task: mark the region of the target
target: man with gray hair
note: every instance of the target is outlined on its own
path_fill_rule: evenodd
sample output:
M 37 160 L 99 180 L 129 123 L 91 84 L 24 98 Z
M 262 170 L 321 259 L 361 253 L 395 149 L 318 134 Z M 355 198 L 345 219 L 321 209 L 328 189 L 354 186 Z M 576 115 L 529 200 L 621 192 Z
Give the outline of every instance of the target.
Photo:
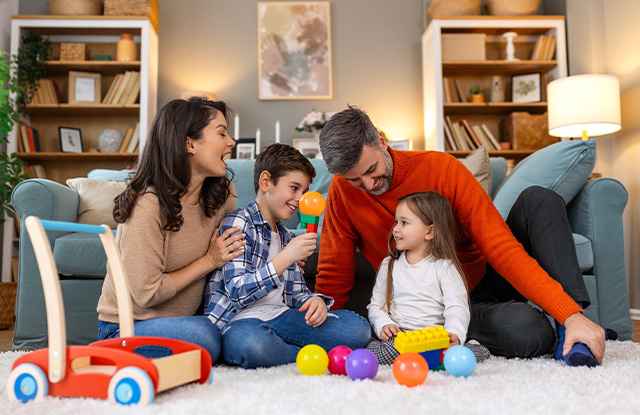
M 387 236 L 392 227 L 398 199 L 412 193 L 433 190 L 445 196 L 451 204 L 458 226 L 456 246 L 471 292 L 471 320 L 467 336 L 487 346 L 493 354 L 509 357 L 533 357 L 552 352 L 557 337 L 556 358 L 572 366 L 595 366 L 602 362 L 605 346 L 605 331 L 581 313 L 590 302 L 579 268 L 563 199 L 553 191 L 539 187 L 526 188 L 515 203 L 505 223 L 487 194 L 469 170 L 453 156 L 439 151 L 406 152 L 393 150 L 363 110 L 349 106 L 346 110 L 334 115 L 320 132 L 320 147 L 329 171 L 334 175 L 329 189 L 321 238 L 316 290 L 335 299 L 334 309 L 343 307 L 354 284 L 355 256 L 357 247 L 376 270 L 387 255 Z M 528 304 L 529 299 L 556 319 L 555 332 L 545 315 Z

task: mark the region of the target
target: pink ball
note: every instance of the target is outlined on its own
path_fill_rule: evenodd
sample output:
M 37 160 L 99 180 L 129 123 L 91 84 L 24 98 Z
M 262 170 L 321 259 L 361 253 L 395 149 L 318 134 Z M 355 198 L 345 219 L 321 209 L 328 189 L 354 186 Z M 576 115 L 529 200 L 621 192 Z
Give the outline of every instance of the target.
M 346 346 L 337 346 L 330 350 L 328 355 L 329 359 L 329 364 L 328 369 L 331 374 L 340 375 L 347 375 L 345 365 L 348 356 L 353 350 Z

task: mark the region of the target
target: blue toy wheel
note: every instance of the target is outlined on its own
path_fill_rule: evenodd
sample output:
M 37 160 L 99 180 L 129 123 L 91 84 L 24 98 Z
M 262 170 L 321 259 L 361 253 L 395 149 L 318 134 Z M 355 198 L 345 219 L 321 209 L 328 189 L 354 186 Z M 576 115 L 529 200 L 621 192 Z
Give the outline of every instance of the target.
M 140 368 L 130 366 L 119 370 L 110 381 L 108 389 L 108 398 L 111 402 L 126 405 L 137 404 L 144 405 L 148 405 L 152 403 L 155 395 L 155 389 L 152 381 L 149 375 Z
M 7 385 L 7 391 L 9 400 L 26 403 L 30 401 L 37 401 L 48 395 L 48 387 L 49 385 L 47 377 L 42 369 L 34 364 L 25 363 L 16 367 L 10 374 Z

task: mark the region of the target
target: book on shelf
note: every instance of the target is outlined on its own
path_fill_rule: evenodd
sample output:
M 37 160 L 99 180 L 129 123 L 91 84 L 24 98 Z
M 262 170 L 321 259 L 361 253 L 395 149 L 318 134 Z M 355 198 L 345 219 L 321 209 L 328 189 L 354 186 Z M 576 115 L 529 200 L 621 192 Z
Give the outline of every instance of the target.
M 556 43 L 556 37 L 552 35 L 551 34 L 548 38 L 543 59 L 544 60 L 552 60 L 555 53 Z
M 102 104 L 106 104 L 108 105 L 112 103 L 112 99 L 115 94 L 116 91 L 119 87 L 119 85 L 124 75 L 122 74 L 116 74 L 109 88 L 102 101 Z
M 123 78 L 120 83 L 117 91 L 115 91 L 113 98 L 112 96 L 111 104 L 115 104 L 115 105 L 119 104 L 121 98 L 132 75 L 133 71 L 126 71 Z
M 457 143 L 459 149 L 464 151 L 472 149 L 460 124 L 456 122 L 452 124 L 452 130 L 456 139 Z
M 27 128 L 27 132 L 29 135 L 30 142 L 33 142 L 33 151 L 35 152 L 39 152 L 41 151 L 38 132 L 37 130 L 31 127 Z
M 30 151 L 29 143 L 28 139 L 27 128 L 26 124 L 25 124 L 21 122 L 19 124 L 19 148 L 21 152 L 29 153 Z
M 126 132 L 123 139 L 122 143 L 118 151 L 118 152 L 123 153 L 125 152 L 133 135 L 134 129 L 133 127 L 129 127 Z
M 135 149 L 139 141 L 140 135 L 140 126 L 137 122 L 132 136 L 130 141 L 127 146 L 125 153 L 132 153 Z
M 458 79 L 454 78 L 453 77 L 453 81 L 455 85 L 455 89 L 456 89 L 459 102 L 464 103 L 468 102 L 468 101 L 464 92 Z
M 33 164 L 27 165 L 23 164 L 23 172 L 30 176 L 32 178 L 42 178 L 46 179 L 46 172 L 43 166 L 39 164 Z
M 450 85 L 449 80 L 449 78 L 445 77 L 443 79 L 443 89 L 444 103 L 451 103 L 452 101 L 452 97 Z
M 489 140 L 488 138 L 482 130 L 481 126 L 476 124 L 471 126 L 472 129 L 479 141 L 481 145 L 485 146 L 485 148 L 489 151 L 495 150 L 492 144 Z
M 449 151 L 450 150 L 454 151 L 458 150 L 455 140 L 447 122 L 445 122 L 444 125 L 444 134 Z
M 120 99 L 118 103 L 120 105 L 129 105 L 134 103 L 136 99 L 140 89 L 140 73 L 136 71 L 132 71 L 132 73 Z
M 481 144 L 470 125 L 466 119 L 463 119 L 459 121 L 459 122 L 462 127 L 472 141 L 475 147 L 472 147 L 472 149 L 481 147 Z
M 481 127 L 483 131 L 487 137 L 491 142 L 493 146 L 496 150 L 501 150 L 501 147 L 499 142 L 491 132 L 489 128 L 488 128 L 486 124 L 482 124 Z

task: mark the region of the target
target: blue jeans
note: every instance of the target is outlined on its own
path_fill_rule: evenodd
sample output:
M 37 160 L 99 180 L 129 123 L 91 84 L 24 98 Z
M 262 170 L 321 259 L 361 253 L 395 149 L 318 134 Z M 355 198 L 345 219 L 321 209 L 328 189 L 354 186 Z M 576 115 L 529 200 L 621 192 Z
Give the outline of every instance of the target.
M 134 321 L 134 334 L 138 336 L 147 336 L 169 338 L 190 342 L 202 347 L 209 352 L 213 363 L 220 357 L 221 345 L 220 329 L 207 318 L 203 316 L 185 316 L 183 317 L 157 318 L 153 319 Z M 99 339 L 101 340 L 120 337 L 120 331 L 119 324 L 99 321 Z M 169 354 L 165 348 L 158 346 L 150 346 L 141 348 L 135 352 L 149 358 L 155 358 L 165 356 Z
M 306 324 L 304 317 L 305 313 L 295 309 L 290 309 L 274 319 L 265 322 L 254 318 L 242 319 L 230 322 L 222 329 L 222 359 L 226 364 L 237 365 L 246 368 L 268 367 L 292 363 L 296 361 L 297 354 L 302 347 L 309 344 L 317 344 L 328 352 L 334 347 L 344 345 L 353 349 L 366 347 L 371 338 L 371 329 L 368 321 L 361 316 L 351 311 L 345 310 L 329 311 L 327 318 L 321 326 L 315 328 Z

